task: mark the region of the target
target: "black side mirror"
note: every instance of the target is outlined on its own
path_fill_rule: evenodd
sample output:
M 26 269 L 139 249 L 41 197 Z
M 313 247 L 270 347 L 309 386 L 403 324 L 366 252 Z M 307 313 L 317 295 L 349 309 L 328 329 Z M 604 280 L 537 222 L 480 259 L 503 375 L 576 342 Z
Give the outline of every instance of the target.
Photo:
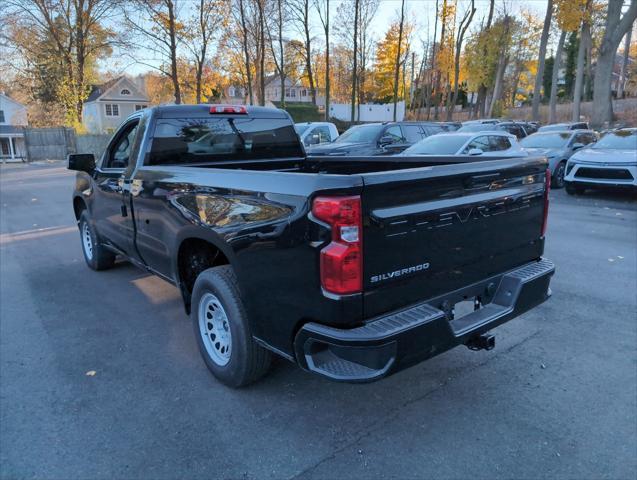
M 386 146 L 394 143 L 394 137 L 390 135 L 383 135 L 380 139 L 379 141 L 379 145 L 382 146 Z
M 96 167 L 95 156 L 91 153 L 89 154 L 69 154 L 67 158 L 67 167 L 69 170 L 82 171 L 92 175 Z

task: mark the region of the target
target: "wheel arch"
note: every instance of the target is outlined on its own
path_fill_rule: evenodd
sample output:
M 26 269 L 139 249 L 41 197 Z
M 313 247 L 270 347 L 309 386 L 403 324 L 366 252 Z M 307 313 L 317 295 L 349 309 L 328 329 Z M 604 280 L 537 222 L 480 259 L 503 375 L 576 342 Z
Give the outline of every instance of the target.
M 174 277 L 181 292 L 186 313 L 190 315 L 192 290 L 196 279 L 201 272 L 209 268 L 224 265 L 232 265 L 232 256 L 227 248 L 221 247 L 220 243 L 213 238 L 204 235 L 191 233 L 180 238 L 175 251 L 174 260 Z
M 76 220 L 77 221 L 79 221 L 81 215 L 84 210 L 88 210 L 88 206 L 85 200 L 80 196 L 76 195 L 73 199 L 73 207 Z

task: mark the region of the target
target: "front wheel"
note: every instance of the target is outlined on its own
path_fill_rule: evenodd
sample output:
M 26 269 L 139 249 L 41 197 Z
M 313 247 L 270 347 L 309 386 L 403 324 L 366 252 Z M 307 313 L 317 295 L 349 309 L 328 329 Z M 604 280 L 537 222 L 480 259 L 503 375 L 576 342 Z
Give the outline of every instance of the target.
M 88 212 L 85 210 L 81 213 L 78 225 L 79 226 L 83 252 L 86 263 L 92 270 L 102 270 L 107 269 L 113 266 L 116 259 L 116 255 L 104 247 L 98 240 L 97 234 L 91 224 Z
M 207 269 L 197 277 L 193 290 L 191 305 L 191 318 L 199 349 L 206 365 L 216 378 L 226 385 L 237 388 L 247 385 L 257 380 L 265 374 L 269 368 L 271 360 L 271 353 L 255 342 L 252 336 L 248 320 L 234 273 L 232 268 L 226 265 Z
M 564 178 L 565 174 L 566 162 L 562 160 L 558 165 L 553 175 L 551 187 L 554 188 L 563 188 L 565 183 Z

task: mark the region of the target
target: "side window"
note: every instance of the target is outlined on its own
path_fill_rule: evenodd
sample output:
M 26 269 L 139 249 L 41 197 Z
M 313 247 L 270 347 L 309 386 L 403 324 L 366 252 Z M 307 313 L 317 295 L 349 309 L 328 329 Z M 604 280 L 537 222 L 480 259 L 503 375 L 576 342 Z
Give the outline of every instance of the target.
M 403 141 L 403 138 L 400 126 L 396 125 L 387 128 L 383 134 L 383 136 L 390 136 L 394 139 L 392 143 L 398 143 Z
M 491 151 L 502 151 L 507 150 L 511 148 L 511 144 L 510 140 L 506 137 L 502 136 L 489 136 L 489 142 L 491 147 Z
M 129 164 L 129 160 L 139 121 L 138 119 L 126 124 L 119 130 L 109 148 L 105 157 L 105 161 L 102 166 L 103 168 L 112 169 L 126 168 Z
M 428 137 L 429 136 L 434 135 L 445 131 L 445 128 L 441 126 L 437 126 L 427 125 L 428 126 L 423 127 Z
M 468 153 L 472 149 L 480 149 L 484 152 L 491 151 L 491 147 L 489 141 L 489 136 L 481 136 L 475 138 L 468 144 L 463 153 Z
M 325 126 L 319 126 L 311 133 L 314 134 L 318 134 L 319 136 L 319 143 L 327 143 L 331 141 L 331 137 L 330 135 L 329 128 Z
M 423 133 L 418 125 L 403 125 L 402 130 L 407 141 L 411 143 L 415 143 L 419 141 L 423 138 Z

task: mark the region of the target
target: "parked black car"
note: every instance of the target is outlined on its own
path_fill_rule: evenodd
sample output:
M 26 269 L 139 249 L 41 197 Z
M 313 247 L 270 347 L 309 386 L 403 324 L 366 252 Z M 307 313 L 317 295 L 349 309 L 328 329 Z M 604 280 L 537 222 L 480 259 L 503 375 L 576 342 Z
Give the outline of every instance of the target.
M 191 318 L 199 350 L 208 368 L 220 381 L 235 387 L 251 383 L 266 372 L 273 352 L 315 373 L 338 381 L 373 381 L 464 343 L 472 349 L 492 349 L 495 338 L 486 332 L 545 301 L 550 296 L 549 283 L 555 267 L 542 257 L 548 208 L 547 162 L 544 157 L 481 161 L 484 157 L 306 157 L 289 114 L 277 109 L 237 106 L 182 105 L 147 108 L 128 117 L 115 133 L 98 163 L 92 154 L 69 155 L 67 167 L 78 172 L 72 201 L 86 264 L 95 271 L 112 267 L 118 256 L 176 285 Z M 469 301 L 472 310 L 463 317 L 457 304 Z M 125 305 L 113 316 L 126 313 Z
M 446 127 L 439 123 L 433 122 L 386 122 L 384 123 L 372 123 L 353 126 L 341 135 L 333 143 L 307 148 L 307 154 L 311 156 L 323 156 L 327 155 L 350 156 L 391 155 L 401 152 L 413 144 L 428 136 L 446 131 Z

